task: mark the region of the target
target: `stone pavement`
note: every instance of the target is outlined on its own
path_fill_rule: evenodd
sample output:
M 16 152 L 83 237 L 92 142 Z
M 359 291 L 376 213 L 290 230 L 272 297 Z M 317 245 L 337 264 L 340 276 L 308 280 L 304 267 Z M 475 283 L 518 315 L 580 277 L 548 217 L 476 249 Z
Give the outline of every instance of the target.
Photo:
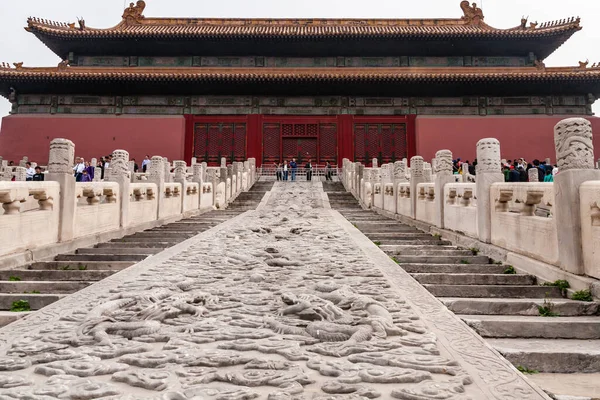
M 306 183 L 277 182 L 256 211 L 250 211 L 164 251 L 0 330 L 0 399 L 220 399 L 224 400 L 261 399 L 366 399 L 371 398 L 415 400 L 436 399 L 549 399 L 527 380 L 473 332 L 336 211 L 331 210 L 320 182 Z

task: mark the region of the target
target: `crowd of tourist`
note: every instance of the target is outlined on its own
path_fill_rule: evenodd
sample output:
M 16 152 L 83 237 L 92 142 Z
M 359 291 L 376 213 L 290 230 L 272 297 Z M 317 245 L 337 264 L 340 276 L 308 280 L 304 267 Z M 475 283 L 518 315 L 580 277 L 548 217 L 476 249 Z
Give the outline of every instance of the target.
M 306 181 L 311 181 L 313 174 L 313 167 L 312 160 L 309 158 L 307 162 L 302 169 L 297 163 L 295 158 L 291 158 L 293 159 L 288 163 L 286 159 L 281 163 L 274 163 L 275 173 L 277 181 L 287 181 L 291 176 L 291 181 L 295 181 L 298 173 L 306 173 Z M 325 171 L 325 176 L 326 180 L 332 180 L 333 173 L 331 164 L 328 162 L 326 162 Z
M 547 162 L 536 159 L 529 163 L 523 158 L 511 160 L 503 160 L 501 166 L 504 177 L 506 182 L 529 182 L 529 172 L 532 168 L 537 170 L 538 178 L 538 182 L 554 182 L 554 177 L 558 172 L 558 167 Z M 464 162 L 459 158 L 453 161 L 453 173 L 463 175 L 465 174 L 476 175 L 477 158 L 472 164 L 467 160 Z

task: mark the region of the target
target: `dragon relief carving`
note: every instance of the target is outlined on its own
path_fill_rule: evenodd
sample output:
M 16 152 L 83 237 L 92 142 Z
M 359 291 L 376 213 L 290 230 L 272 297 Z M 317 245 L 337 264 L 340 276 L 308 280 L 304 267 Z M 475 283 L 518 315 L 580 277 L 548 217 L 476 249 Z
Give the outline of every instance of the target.
M 142 0 L 138 0 L 135 4 L 132 2 L 129 7 L 125 9 L 122 17 L 125 22 L 129 24 L 132 23 L 138 23 L 145 18 L 142 14 L 146 6 L 146 2 Z
M 464 13 L 464 16 L 460 18 L 465 21 L 469 25 L 479 25 L 483 22 L 484 18 L 483 11 L 478 7 L 476 3 L 470 4 L 468 0 L 465 0 L 461 2 L 460 6 Z

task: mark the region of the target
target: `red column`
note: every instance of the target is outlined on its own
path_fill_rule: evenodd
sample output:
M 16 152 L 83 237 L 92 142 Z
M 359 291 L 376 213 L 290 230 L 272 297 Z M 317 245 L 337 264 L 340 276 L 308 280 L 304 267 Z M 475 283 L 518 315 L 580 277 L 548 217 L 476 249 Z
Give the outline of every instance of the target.
M 257 167 L 262 165 L 262 115 L 259 114 L 247 115 L 247 158 L 255 158 L 256 160 Z
M 191 163 L 191 158 L 194 157 L 194 120 L 193 115 L 189 114 L 184 115 L 185 121 L 185 130 L 184 147 L 183 152 L 184 156 L 183 161 L 184 159 L 189 166 Z
M 354 161 L 354 143 L 353 120 L 353 115 L 343 114 L 338 116 L 338 133 L 337 137 L 338 151 L 338 166 L 341 167 L 343 158 L 347 158 L 352 161 Z
M 410 160 L 412 157 L 417 155 L 416 144 L 416 115 L 412 114 L 406 116 L 407 120 L 407 160 Z

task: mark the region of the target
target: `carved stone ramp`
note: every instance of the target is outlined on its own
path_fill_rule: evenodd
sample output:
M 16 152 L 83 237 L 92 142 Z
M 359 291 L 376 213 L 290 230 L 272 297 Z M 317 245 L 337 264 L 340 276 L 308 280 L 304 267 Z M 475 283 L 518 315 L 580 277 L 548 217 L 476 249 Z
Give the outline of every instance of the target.
M 488 339 L 494 347 L 516 366 L 528 371 L 550 372 L 563 381 L 565 394 L 570 394 L 568 374 L 564 379 L 562 373 L 583 372 L 587 373 L 600 372 L 600 339 L 600 303 L 575 301 L 565 298 L 557 287 L 537 286 L 535 276 L 508 274 L 504 272 L 513 272 L 507 266 L 497 264 L 473 251 L 452 246 L 436 237 L 430 236 L 428 240 L 423 240 L 419 230 L 371 211 L 350 209 L 345 205 L 339 211 L 369 238 L 377 243 L 383 233 L 412 231 L 419 240 L 407 246 L 405 237 L 381 244 L 380 249 L 397 262 L 400 270 L 406 271 L 476 331 Z M 549 307 L 557 317 L 540 317 L 540 307 Z M 343 196 L 344 188 L 339 184 L 336 200 Z M 590 378 L 600 382 L 599 375 L 593 374 Z M 337 208 L 334 200 L 331 207 Z
M 256 211 L 249 211 L 144 260 L 0 330 L 0 398 L 95 399 L 263 399 L 267 400 L 386 399 L 417 400 L 550 399 L 462 322 L 330 206 L 319 182 L 277 183 Z
M 119 271 L 160 252 L 238 215 L 248 208 L 256 208 L 272 184 L 253 185 L 249 192 L 241 193 L 252 193 L 253 200 L 236 199 L 228 209 L 211 211 L 198 216 L 192 217 L 107 242 L 98 244 L 91 248 L 81 248 L 70 254 L 58 254 L 52 261 L 38 262 L 11 270 L 0 270 L 0 326 L 4 326 L 29 314 L 26 309 L 39 310 L 69 294 L 76 292 Z M 238 201 L 244 203 L 242 208 L 235 207 Z

